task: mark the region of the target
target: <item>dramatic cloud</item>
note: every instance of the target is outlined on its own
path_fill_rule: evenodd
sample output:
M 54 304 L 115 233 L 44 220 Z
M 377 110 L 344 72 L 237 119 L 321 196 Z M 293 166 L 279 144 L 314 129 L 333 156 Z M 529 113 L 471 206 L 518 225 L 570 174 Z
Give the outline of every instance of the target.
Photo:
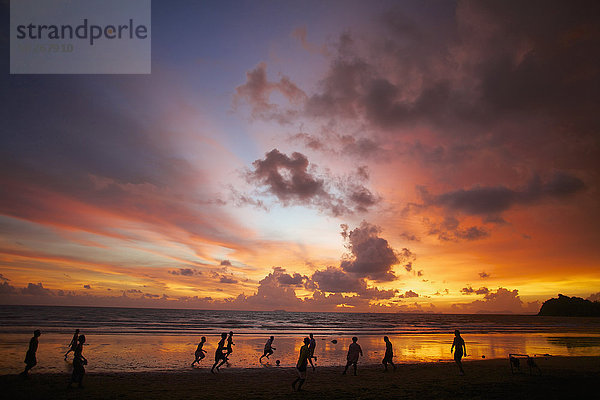
M 411 290 L 407 291 L 403 294 L 398 297 L 405 298 L 412 298 L 419 297 L 419 295 L 415 292 Z
M 405 260 L 414 258 L 414 256 L 408 249 L 404 249 L 399 254 L 389 245 L 388 241 L 380 237 L 381 228 L 363 221 L 359 227 L 349 232 L 347 225 L 342 225 L 342 235 L 347 241 L 347 246 L 350 252 L 346 259 L 342 260 L 340 266 L 344 271 L 360 277 L 367 278 L 378 281 L 389 281 L 397 279 L 392 270 L 393 266 L 401 263 Z
M 474 134 L 478 127 L 497 123 L 501 118 L 512 119 L 530 117 L 534 115 L 561 121 L 573 121 L 579 125 L 598 127 L 599 118 L 590 116 L 590 111 L 597 102 L 597 93 L 591 89 L 600 83 L 594 52 L 599 38 L 598 31 L 591 28 L 597 24 L 594 1 L 566 2 L 531 1 L 525 6 L 518 2 L 462 1 L 455 6 L 455 24 L 439 24 L 434 29 L 398 7 L 386 12 L 381 19 L 379 36 L 356 43 L 348 33 L 341 36 L 337 55 L 331 64 L 318 92 L 309 96 L 306 105 L 308 114 L 325 117 L 337 116 L 361 118 L 375 126 L 390 129 L 422 123 L 432 125 L 441 131 L 463 127 L 463 135 Z
M 484 296 L 484 300 L 477 300 L 470 303 L 453 305 L 453 309 L 458 312 L 475 313 L 538 313 L 541 304 L 537 301 L 524 304 L 520 298 L 518 290 L 510 290 L 503 288 L 499 288 L 495 291 L 488 291 L 485 287 L 482 292 L 487 292 Z M 474 289 L 468 288 L 464 288 L 468 291 L 472 291 Z
M 16 289 L 6 281 L 3 281 L 0 285 L 0 295 L 11 295 L 16 293 Z
M 35 284 L 31 283 L 28 283 L 27 287 L 26 287 L 20 290 L 23 295 L 36 296 L 49 296 L 53 294 L 50 290 L 43 287 L 42 283 Z
M 286 271 L 283 268 L 280 274 L 277 275 L 277 280 L 280 285 L 285 286 L 291 286 L 300 287 L 304 285 L 309 279 L 306 275 L 302 275 L 298 273 L 289 274 L 284 272 Z M 278 270 L 277 266 L 274 270 Z
M 540 202 L 547 199 L 560 198 L 574 194 L 584 189 L 585 185 L 579 178 L 558 171 L 552 178 L 544 182 L 538 177 L 534 178 L 525 188 L 513 189 L 503 186 L 492 187 L 476 186 L 469 189 L 461 189 L 432 196 L 425 188 L 421 187 L 420 192 L 424 207 L 441 207 L 451 211 L 461 212 L 467 215 L 495 216 L 517 205 L 526 205 Z
M 317 166 L 309 164 L 307 157 L 301 153 L 295 152 L 289 156 L 274 149 L 265 154 L 265 158 L 254 161 L 252 170 L 247 172 L 246 177 L 248 181 L 264 189 L 266 194 L 272 195 L 285 206 L 290 205 L 305 205 L 312 206 L 336 216 L 354 212 L 363 212 L 378 202 L 379 198 L 375 195 L 360 182 L 364 180 L 365 168 L 359 168 L 354 176 L 359 179 L 352 179 L 352 177 L 338 178 L 331 177 L 326 174 L 319 175 Z
M 353 292 L 358 293 L 365 287 L 363 279 L 358 279 L 339 268 L 335 267 L 328 267 L 324 270 L 316 271 L 312 276 L 312 280 L 317 284 L 318 288 L 322 291 L 336 293 Z
M 270 97 L 273 92 L 277 92 L 284 96 L 285 99 L 292 104 L 299 104 L 306 97 L 305 93 L 294 84 L 288 77 L 284 76 L 277 82 L 271 82 L 267 80 L 266 63 L 262 62 L 255 69 L 246 73 L 246 83 L 236 88 L 236 94 L 234 98 L 234 105 L 237 105 L 242 100 L 248 103 L 251 107 L 253 117 L 258 118 L 275 120 L 281 123 L 285 123 L 289 122 L 291 118 L 295 116 L 296 112 L 290 109 L 282 109 L 278 104 L 270 102 Z
M 490 293 L 490 290 L 486 287 L 482 287 L 478 289 L 474 290 L 471 286 L 467 286 L 467 287 L 461 289 L 460 292 L 465 295 L 477 294 L 480 295 L 486 295 Z

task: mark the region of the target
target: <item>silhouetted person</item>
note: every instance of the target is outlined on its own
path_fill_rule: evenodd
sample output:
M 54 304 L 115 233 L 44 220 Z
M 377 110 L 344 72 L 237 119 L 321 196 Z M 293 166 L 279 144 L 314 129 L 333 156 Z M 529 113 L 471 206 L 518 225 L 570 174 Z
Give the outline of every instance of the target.
M 225 356 L 226 361 L 228 361 L 228 356 L 233 352 L 232 347 L 232 346 L 236 344 L 233 343 L 233 333 L 231 330 L 227 338 L 226 351 L 224 358 Z
M 39 342 L 38 339 L 41 334 L 41 330 L 35 330 L 31 339 L 30 338 L 29 346 L 24 362 L 26 366 L 24 370 L 20 375 L 25 378 L 29 378 L 29 372 L 37 363 L 36 354 L 38 347 Z
M 78 343 L 75 350 L 74 349 L 73 369 L 71 380 L 68 386 L 70 388 L 73 383 L 78 383 L 78 388 L 83 388 L 82 381 L 85 374 L 85 370 L 84 366 L 87 365 L 87 360 L 82 353 L 84 344 L 86 339 L 84 335 L 80 335 L 78 339 Z
M 215 361 L 211 369 L 211 373 L 214 373 L 214 369 L 216 368 L 218 372 L 220 366 L 221 366 L 225 363 L 226 359 L 223 351 L 225 347 L 225 342 L 227 337 L 227 333 L 222 333 L 221 335 L 221 339 L 218 343 L 218 345 L 215 354 Z
M 79 333 L 81 331 L 78 329 L 76 329 L 72 339 L 69 345 L 69 349 L 64 355 L 64 359 L 66 362 L 68 354 L 72 351 L 74 352 L 77 346 Z
M 296 367 L 298 374 L 298 378 L 292 383 L 292 387 L 294 390 L 301 391 L 301 388 L 304 383 L 306 379 L 308 362 L 310 358 L 310 351 L 309 349 L 310 339 L 305 337 L 303 341 L 304 345 L 300 348 L 299 357 Z M 296 384 L 299 386 L 296 389 Z
M 454 349 L 454 359 L 460 370 L 460 375 L 464 375 L 464 372 L 461 361 L 462 357 L 467 355 L 466 352 L 466 346 L 464 340 L 460 335 L 459 329 L 454 331 L 455 337 L 451 349 L 451 354 Z
M 393 349 L 392 344 L 387 336 L 384 336 L 384 341 L 386 344 L 386 350 L 382 362 L 385 368 L 385 373 L 386 371 L 387 373 L 388 369 L 387 363 L 391 364 L 395 372 L 396 368 L 396 367 L 393 361 Z
M 309 353 L 308 361 L 309 361 L 312 367 L 313 371 L 315 371 L 315 367 L 312 360 L 313 358 L 316 362 L 317 358 L 314 356 L 314 352 L 316 347 L 316 342 L 314 338 L 312 333 L 310 333 L 309 336 L 309 343 L 308 347 Z
M 353 364 L 354 374 L 356 377 L 357 373 L 357 364 L 359 357 L 363 355 L 362 350 L 360 346 L 357 342 L 358 338 L 356 337 L 352 337 L 352 342 L 349 346 L 347 357 L 347 363 L 344 370 L 343 374 L 345 375 L 349 366 Z
M 267 341 L 264 347 L 264 352 L 262 356 L 260 356 L 259 361 L 259 363 L 262 359 L 262 358 L 266 356 L 267 358 L 268 359 L 270 355 L 274 354 L 272 353 L 274 352 L 272 351 L 277 349 L 273 347 L 272 344 L 274 340 L 274 336 L 270 336 L 270 337 Z
M 200 363 L 198 362 L 204 358 L 205 358 L 205 354 L 206 352 L 203 348 L 204 343 L 206 342 L 206 338 L 203 336 L 200 341 L 195 352 L 195 359 L 192 363 L 191 366 L 193 367 L 195 363 Z

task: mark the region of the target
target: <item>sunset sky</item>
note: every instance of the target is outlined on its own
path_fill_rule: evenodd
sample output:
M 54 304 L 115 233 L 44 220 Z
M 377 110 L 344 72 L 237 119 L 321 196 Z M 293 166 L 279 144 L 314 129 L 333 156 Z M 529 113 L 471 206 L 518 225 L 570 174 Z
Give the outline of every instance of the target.
M 8 1 L 2 0 L 0 107 L 0 303 L 266 310 L 428 312 L 537 312 L 542 301 L 561 294 L 600 299 L 600 9 L 597 1 L 152 1 L 152 73 L 148 75 L 9 75 Z

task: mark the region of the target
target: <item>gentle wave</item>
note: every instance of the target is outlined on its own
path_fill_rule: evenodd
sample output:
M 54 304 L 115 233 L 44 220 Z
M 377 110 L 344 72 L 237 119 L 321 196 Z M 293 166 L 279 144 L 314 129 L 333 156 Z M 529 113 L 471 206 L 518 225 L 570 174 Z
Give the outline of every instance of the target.
M 237 334 L 276 333 L 288 334 L 311 331 L 315 333 L 346 334 L 356 333 L 365 334 L 432 334 L 452 332 L 457 327 L 463 332 L 476 333 L 600 332 L 600 318 L 546 317 L 527 315 L 494 315 L 403 314 L 296 312 L 230 311 L 146 309 L 84 307 L 18 306 L 3 306 L 0 310 L 0 333 L 28 333 L 33 327 L 56 333 L 70 332 L 74 327 L 101 334 L 163 334 L 172 335 L 213 334 L 234 329 Z

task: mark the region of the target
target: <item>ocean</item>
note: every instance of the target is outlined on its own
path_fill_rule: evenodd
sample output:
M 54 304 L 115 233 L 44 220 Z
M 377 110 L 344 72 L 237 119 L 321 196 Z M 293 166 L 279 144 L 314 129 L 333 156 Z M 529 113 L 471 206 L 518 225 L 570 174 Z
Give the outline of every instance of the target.
M 34 328 L 42 331 L 38 353 L 38 363 L 33 372 L 68 372 L 72 365 L 62 357 L 76 327 L 87 337 L 84 354 L 90 362 L 87 369 L 91 372 L 169 370 L 188 369 L 201 336 L 207 337 L 207 357 L 200 364 L 200 368 L 210 368 L 220 332 L 234 331 L 234 351 L 230 358 L 230 368 L 275 367 L 275 360 L 279 360 L 282 367 L 294 366 L 303 337 L 312 332 L 317 340 L 317 365 L 328 366 L 344 365 L 346 352 L 352 336 L 357 336 L 365 354 L 360 363 L 380 363 L 385 347 L 382 337 L 388 335 L 394 346 L 395 363 L 448 361 L 452 359 L 450 351 L 454 329 L 460 329 L 467 346 L 466 361 L 484 358 L 504 358 L 510 353 L 559 356 L 600 355 L 600 318 L 558 317 L 543 317 L 531 315 L 475 315 L 372 313 L 335 313 L 184 310 L 83 307 L 25 306 L 1 306 L 0 311 L 0 373 L 15 373 L 24 367 L 23 359 Z M 271 335 L 275 336 L 275 354 L 268 360 L 258 363 L 266 339 Z

